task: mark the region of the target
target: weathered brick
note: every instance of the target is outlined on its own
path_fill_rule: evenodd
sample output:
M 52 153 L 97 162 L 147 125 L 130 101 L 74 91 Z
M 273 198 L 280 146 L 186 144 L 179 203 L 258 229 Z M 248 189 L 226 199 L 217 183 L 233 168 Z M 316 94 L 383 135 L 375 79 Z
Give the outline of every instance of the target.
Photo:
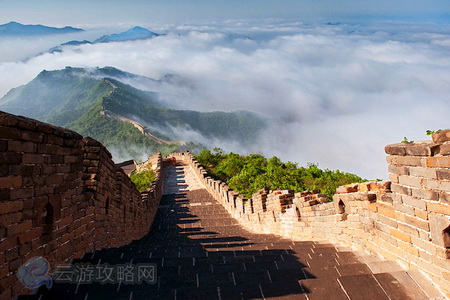
M 23 132 L 22 131 L 21 137 L 23 140 L 30 141 L 38 143 L 42 142 L 43 138 L 43 134 L 35 132 L 27 131 Z
M 411 195 L 411 189 L 407 187 L 397 184 L 392 183 L 391 188 L 392 192 L 395 193 L 409 195 Z
M 413 197 L 429 200 L 433 200 L 437 201 L 439 198 L 439 194 L 436 192 L 432 190 L 420 189 L 416 189 L 412 188 L 411 191 Z M 418 200 L 423 202 L 425 202 L 422 200 Z M 415 204 L 419 205 L 418 203 Z
M 390 164 L 398 166 L 422 166 L 421 159 L 420 157 L 414 156 L 395 156 L 391 155 L 393 156 L 388 156 L 387 159 L 388 164 Z
M 39 144 L 37 147 L 37 153 L 42 154 L 50 154 L 52 155 L 57 153 L 57 148 L 59 147 L 55 145 L 45 144 Z
M 56 154 L 59 155 L 65 156 L 66 155 L 74 154 L 73 150 L 72 148 L 64 147 L 60 147 L 62 146 L 56 148 L 57 151 Z
M 409 167 L 409 174 L 412 176 L 418 177 L 422 177 L 436 179 L 437 177 L 437 173 L 436 169 L 427 168 L 419 167 Z
M 444 155 L 450 155 L 450 143 L 448 142 L 443 143 L 445 144 L 440 145 L 439 153 L 437 154 Z
M 440 145 L 428 142 L 424 143 L 419 143 L 407 144 L 406 147 L 406 155 L 419 156 L 430 156 L 432 155 L 439 150 L 439 146 Z
M 35 189 L 35 196 L 38 197 L 53 194 L 54 192 L 54 188 L 52 187 L 39 187 Z
M 402 203 L 407 205 L 411 207 L 420 208 L 418 209 L 426 210 L 426 201 L 409 196 L 405 195 L 401 195 L 401 197 Z
M 402 185 L 411 187 L 420 188 L 422 187 L 422 183 L 423 179 L 422 178 L 409 176 L 402 175 L 400 176 L 399 177 L 399 184 Z
M 397 221 L 404 222 L 406 221 L 405 213 L 399 211 L 395 211 L 395 218 Z M 399 226 L 394 226 L 397 227 Z
M 59 228 L 61 228 L 68 225 L 72 223 L 74 219 L 72 215 L 67 217 L 66 217 L 62 219 L 61 220 L 58 224 Z
M 393 207 L 389 205 L 380 204 L 378 207 L 378 212 L 381 214 L 390 218 L 395 218 L 395 211 Z
M 395 174 L 389 174 L 389 180 L 393 183 L 398 184 L 399 182 L 399 175 Z
M 16 175 L 29 176 L 33 176 L 33 172 L 34 170 L 33 166 L 21 165 L 10 165 L 9 168 L 9 175 Z
M 7 228 L 7 235 L 10 236 L 15 235 L 26 232 L 32 228 L 32 221 L 30 220 L 14 225 L 11 225 L 11 226 Z
M 22 154 L 18 153 L 8 153 L 10 152 L 4 153 L 5 152 L 1 153 L 0 154 L 0 164 L 13 165 L 11 164 L 17 165 L 21 163 L 22 159 Z
M 446 156 L 436 156 L 434 157 L 428 157 L 426 158 L 427 166 L 429 167 L 446 168 L 450 168 L 450 157 Z
M 385 148 L 385 153 L 391 155 L 397 155 L 402 156 L 406 155 L 406 151 L 405 146 L 403 143 L 398 143 L 396 144 L 386 145 Z
M 442 192 L 439 195 L 439 201 L 444 204 L 450 204 L 450 193 Z
M 394 202 L 393 205 L 394 209 L 397 211 L 399 211 L 412 216 L 414 215 L 414 208 L 410 206 L 399 203 Z
M 48 175 L 56 173 L 56 167 L 54 166 L 48 165 L 44 165 L 42 166 L 40 171 L 41 175 Z
M 43 155 L 35 154 L 23 154 L 22 159 L 22 163 L 25 164 L 40 164 L 44 163 L 44 161 L 45 157 Z
M 412 236 L 411 239 L 412 244 L 419 248 L 424 250 L 428 252 L 432 255 L 436 255 L 437 251 L 437 246 L 432 243 L 428 242 L 430 241 L 425 241 L 420 238 Z
M 23 263 L 23 259 L 19 257 L 19 258 L 16 259 L 10 262 L 9 263 L 9 271 L 12 272 L 16 271 L 17 270 L 21 267 Z
M 422 219 L 427 220 L 428 220 L 428 213 L 427 211 L 415 208 L 415 216 Z
M 22 233 L 18 236 L 18 240 L 20 244 L 24 244 L 25 243 L 30 242 L 35 239 L 41 236 L 42 234 L 42 228 L 40 227 L 36 227 L 38 228 L 34 228 L 26 232 Z
M 5 254 L 5 259 L 8 263 L 9 262 L 19 257 L 19 248 L 17 247 L 15 247 L 11 249 L 6 251 Z
M 6 227 L 12 224 L 14 224 L 19 222 L 22 220 L 22 216 L 23 216 L 21 212 L 15 212 L 17 213 L 12 213 L 4 215 L 2 214 L 0 214 L 0 227 Z
M 20 256 L 24 256 L 32 250 L 32 244 L 30 243 L 26 243 L 19 246 L 19 254 Z
M 450 170 L 446 169 L 437 169 L 436 171 L 437 175 L 437 179 L 442 180 L 450 180 Z
M 388 165 L 388 171 L 391 173 L 399 175 L 409 175 L 409 168 L 404 166 L 402 166 Z
M 400 249 L 412 254 L 415 256 L 419 256 L 419 250 L 409 242 L 406 242 L 398 241 L 398 246 Z M 403 256 L 404 258 L 404 255 Z
M 450 181 L 442 181 L 431 179 L 424 179 L 423 182 L 423 187 L 426 189 L 432 190 L 436 190 L 450 192 Z
M 18 129 L 9 127 L 1 126 L 0 127 L 0 138 L 10 139 L 17 140 L 21 140 L 21 131 Z
M 10 170 L 9 172 L 10 167 L 11 166 L 9 166 L 5 164 L 6 165 L 0 165 L 0 177 L 4 177 L 9 175 L 13 175 L 15 174 L 10 174 Z
M 411 236 L 401 231 L 395 229 L 391 229 L 390 231 L 390 235 L 403 241 L 406 242 L 410 243 L 411 241 Z
M 8 148 L 8 141 L 6 140 L 0 140 L 0 152 L 6 152 Z
M 434 143 L 439 144 L 450 141 L 450 130 L 441 130 L 433 133 L 432 134 L 432 139 Z
M 0 201 L 2 201 L 9 200 L 10 198 L 10 194 L 11 190 L 9 189 L 0 189 Z
M 418 228 L 422 230 L 429 231 L 429 222 L 413 217 L 406 215 L 405 217 L 406 223 L 413 226 Z
M 11 152 L 21 152 L 32 153 L 36 152 L 37 146 L 35 143 L 27 141 L 21 141 L 11 140 L 9 141 L 8 142 L 8 150 Z
M 49 144 L 60 145 L 58 146 L 64 145 L 64 139 L 61 137 L 53 135 L 47 135 L 46 138 L 46 142 Z
M 64 175 L 62 174 L 54 174 L 47 177 L 46 178 L 46 185 L 57 185 L 62 183 L 64 178 Z
M 64 163 L 67 164 L 77 163 L 81 162 L 82 158 L 77 156 L 65 156 L 64 159 Z
M 23 178 L 20 176 L 13 176 L 9 177 L 1 177 L 0 180 L 0 189 L 7 188 L 19 188 L 21 187 L 23 182 Z
M 34 189 L 32 188 L 23 188 L 21 189 L 14 189 L 10 191 L 10 198 L 11 200 L 20 199 L 30 198 L 33 197 L 34 193 Z
M 384 194 L 382 193 L 380 193 L 376 195 L 377 199 L 377 201 L 384 202 L 391 204 L 393 203 L 393 201 L 392 194 L 388 193 Z
M 449 215 L 450 217 L 450 205 L 438 203 L 429 202 L 428 204 L 427 202 L 427 207 L 428 211 L 435 212 L 441 214 Z
M 3 214 L 7 214 L 13 212 L 21 211 L 23 208 L 23 202 L 21 201 L 7 201 L 3 202 L 0 202 L 0 212 Z
M 58 155 L 52 155 L 48 157 L 47 160 L 49 164 L 63 164 L 64 162 L 64 156 Z
M 396 219 L 387 217 L 381 214 L 378 214 L 378 219 L 377 223 L 383 224 L 388 226 L 392 228 L 396 228 L 398 227 L 398 223 Z M 386 233 L 389 233 L 389 231 L 386 231 Z M 394 215 L 395 217 L 395 214 Z

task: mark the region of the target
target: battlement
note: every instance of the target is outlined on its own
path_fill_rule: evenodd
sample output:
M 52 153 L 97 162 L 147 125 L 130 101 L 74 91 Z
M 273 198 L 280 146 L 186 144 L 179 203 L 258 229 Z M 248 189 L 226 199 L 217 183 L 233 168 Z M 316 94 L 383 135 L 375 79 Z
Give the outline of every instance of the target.
M 0 299 L 9 299 L 13 296 L 29 292 L 18 280 L 16 273 L 20 266 L 32 257 L 41 256 L 48 260 L 52 268 L 80 257 L 85 253 L 104 248 L 119 247 L 141 238 L 148 233 L 158 207 L 162 190 L 162 158 L 160 152 L 148 159 L 156 168 L 157 179 L 141 194 L 122 169 L 115 165 L 109 152 L 101 143 L 88 137 L 84 138 L 73 131 L 53 126 L 30 119 L 0 112 L 0 289 Z
M 430 277 L 435 284 L 450 295 L 450 129 L 433 134 L 433 142 L 403 143 L 385 146 L 391 181 L 356 183 L 339 187 L 332 201 L 318 191 L 295 193 L 289 190 L 275 190 L 261 189 L 248 200 L 232 190 L 226 183 L 212 179 L 190 153 L 175 153 L 170 155 L 189 164 L 208 190 L 243 227 L 257 233 L 270 233 L 297 240 L 326 240 L 346 245 L 358 250 L 365 250 L 380 254 L 390 260 L 398 260 L 411 269 L 419 269 Z

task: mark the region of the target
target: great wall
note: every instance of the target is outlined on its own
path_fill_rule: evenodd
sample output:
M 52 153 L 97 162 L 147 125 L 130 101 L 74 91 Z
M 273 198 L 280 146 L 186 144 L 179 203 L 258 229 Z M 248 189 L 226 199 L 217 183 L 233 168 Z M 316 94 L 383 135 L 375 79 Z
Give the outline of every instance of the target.
M 104 97 L 102 104 L 102 108 L 100 112 L 100 114 L 108 118 L 109 118 L 121 121 L 132 125 L 137 129 L 144 135 L 156 142 L 160 144 L 174 145 L 178 144 L 182 146 L 186 143 L 182 141 L 167 141 L 157 137 L 153 134 L 149 128 L 138 122 L 121 116 L 118 116 L 109 111 L 105 109 L 104 101 Z M 116 86 L 110 81 L 106 79 L 104 81 L 110 85 L 113 89 L 111 93 L 111 94 L 116 92 L 117 86 Z
M 156 179 L 146 191 L 139 193 L 123 170 L 114 163 L 108 150 L 95 140 L 82 137 L 72 131 L 1 112 L 0 117 L 0 276 L 0 300 L 32 292 L 19 282 L 16 272 L 29 258 L 42 256 L 53 266 L 69 263 L 106 248 L 101 257 L 105 260 L 112 254 L 134 260 L 144 259 L 157 262 L 163 280 L 154 287 L 156 296 L 170 293 L 172 299 L 181 299 L 190 291 L 199 299 L 225 299 L 234 292 L 242 298 L 265 298 L 297 295 L 303 299 L 361 299 L 444 299 L 450 296 L 450 130 L 433 133 L 433 142 L 403 143 L 385 146 L 391 181 L 361 183 L 339 187 L 332 201 L 317 191 L 297 193 L 287 190 L 259 190 L 249 200 L 232 191 L 225 183 L 212 179 L 190 153 L 173 153 L 164 161 L 159 153 L 149 158 L 157 173 Z M 292 277 L 288 284 L 277 279 L 278 270 Z M 245 285 L 246 280 L 253 284 L 256 274 L 267 274 L 260 280 L 266 284 Z M 260 273 L 248 269 L 269 265 L 275 261 L 276 270 L 269 266 Z M 199 273 L 201 259 L 207 260 L 206 269 L 200 269 L 214 277 Z M 129 299 L 146 291 L 126 290 Z M 216 269 L 238 259 L 227 267 L 233 268 L 221 273 Z M 296 262 L 284 271 L 282 265 L 288 262 Z M 96 294 L 87 287 L 86 296 Z M 181 288 L 168 289 L 177 283 Z M 71 293 L 81 293 L 76 287 Z

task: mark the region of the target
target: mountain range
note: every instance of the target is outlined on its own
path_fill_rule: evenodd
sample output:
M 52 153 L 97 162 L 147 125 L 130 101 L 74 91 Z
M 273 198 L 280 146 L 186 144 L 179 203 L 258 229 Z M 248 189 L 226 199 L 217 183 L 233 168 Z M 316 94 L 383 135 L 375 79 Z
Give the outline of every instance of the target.
M 147 82 L 155 86 L 173 76 L 165 76 L 160 81 L 125 72 L 112 67 L 96 68 L 78 68 L 66 67 L 65 69 L 52 71 L 43 71 L 35 78 L 27 84 L 13 89 L 0 99 L 0 109 L 12 113 L 22 115 L 74 130 L 85 136 L 90 136 L 102 142 L 113 154 L 117 160 L 123 160 L 158 151 L 168 153 L 178 148 L 196 150 L 202 142 L 215 139 L 243 144 L 254 142 L 264 127 L 267 121 L 262 117 L 249 111 L 220 112 L 201 112 L 189 110 L 178 110 L 168 107 L 163 101 L 164 95 L 156 92 L 140 90 L 122 82 L 135 80 L 141 82 Z
M 68 26 L 61 28 L 50 27 L 42 25 L 27 25 L 21 24 L 17 22 L 11 22 L 4 24 L 0 25 L 0 36 L 36 36 L 43 35 L 64 34 L 80 32 L 85 31 L 82 29 L 76 28 Z
M 47 51 L 53 53 L 58 52 L 62 52 L 65 46 L 77 46 L 85 44 L 90 44 L 105 43 L 114 42 L 129 41 L 146 39 L 162 35 L 157 33 L 156 33 L 144 28 L 136 26 L 128 30 L 120 33 L 116 33 L 108 35 L 105 35 L 99 38 L 92 42 L 86 40 L 82 41 L 77 41 L 75 40 L 64 43 L 58 46 L 52 48 Z
M 138 26 L 134 27 L 121 33 L 115 34 L 105 35 L 94 41 L 94 43 L 103 43 L 110 42 L 123 41 L 136 40 L 145 39 L 161 35 L 159 34 Z

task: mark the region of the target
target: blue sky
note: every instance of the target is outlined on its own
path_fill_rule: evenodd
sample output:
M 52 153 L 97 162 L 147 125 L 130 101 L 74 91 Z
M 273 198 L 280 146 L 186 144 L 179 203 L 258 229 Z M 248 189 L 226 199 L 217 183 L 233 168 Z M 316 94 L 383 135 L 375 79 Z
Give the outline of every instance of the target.
M 450 12 L 450 1 L 438 0 L 364 0 L 314 0 L 230 0 L 226 1 L 206 0 L 136 0 L 132 1 L 114 0 L 83 0 L 73 1 L 49 0 L 0 0 L 0 23 L 5 23 L 12 20 L 24 23 L 41 23 L 54 26 L 71 25 L 88 25 L 122 23 L 129 24 L 142 24 L 172 22 L 176 23 L 247 18 L 277 18 L 298 19 L 308 21 L 343 21 L 355 18 L 367 17 L 400 18 L 414 19 L 427 17 L 431 19 Z

